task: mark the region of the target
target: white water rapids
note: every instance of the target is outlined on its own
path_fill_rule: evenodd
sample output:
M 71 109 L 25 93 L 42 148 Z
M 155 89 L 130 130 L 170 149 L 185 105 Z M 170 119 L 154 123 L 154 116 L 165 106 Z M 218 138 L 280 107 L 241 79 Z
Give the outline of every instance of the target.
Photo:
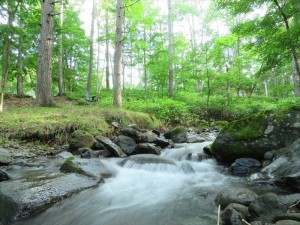
M 17 224 L 30 225 L 217 225 L 217 207 L 214 202 L 215 195 L 222 189 L 230 185 L 235 179 L 221 174 L 222 167 L 217 165 L 217 163 L 211 159 L 200 162 L 185 160 L 188 154 L 195 154 L 201 152 L 204 146 L 210 144 L 210 142 L 203 143 L 179 145 L 174 149 L 164 150 L 161 156 L 144 155 L 140 156 L 134 156 L 135 160 L 126 159 L 125 163 L 120 163 L 120 159 L 107 159 L 104 163 L 116 172 L 113 177 L 106 179 L 105 183 L 94 189 L 84 191 L 74 196 L 55 205 L 41 214 L 27 220 L 18 222 Z

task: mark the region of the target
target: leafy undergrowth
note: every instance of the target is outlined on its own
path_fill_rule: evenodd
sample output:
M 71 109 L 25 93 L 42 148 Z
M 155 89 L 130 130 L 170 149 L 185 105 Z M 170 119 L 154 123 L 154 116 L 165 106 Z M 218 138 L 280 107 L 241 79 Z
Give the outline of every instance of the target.
M 113 108 L 100 108 L 96 105 L 79 106 L 73 105 L 69 105 L 64 107 L 46 108 L 31 107 L 23 108 L 18 108 L 5 111 L 1 114 L 0 123 L 0 135 L 3 139 L 15 139 L 25 141 L 33 142 L 37 141 L 41 143 L 49 144 L 53 145 L 58 144 L 64 144 L 67 140 L 72 132 L 78 129 L 84 130 L 94 135 L 104 135 L 109 136 L 112 134 L 113 130 L 111 126 L 111 122 L 118 122 L 122 127 L 131 124 L 136 124 L 143 128 L 152 128 L 160 126 L 160 123 L 152 116 L 143 113 L 117 109 Z

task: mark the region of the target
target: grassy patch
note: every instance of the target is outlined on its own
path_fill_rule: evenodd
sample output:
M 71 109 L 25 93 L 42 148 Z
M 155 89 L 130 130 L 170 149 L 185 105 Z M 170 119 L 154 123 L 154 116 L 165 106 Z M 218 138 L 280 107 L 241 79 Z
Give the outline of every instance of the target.
M 132 123 L 138 124 L 141 128 L 151 128 L 156 127 L 160 124 L 155 118 L 143 113 L 139 113 L 123 110 L 113 108 L 109 109 L 102 109 L 97 106 L 68 106 L 52 108 L 39 108 L 35 107 L 27 108 L 20 108 L 3 112 L 0 118 L 0 135 L 4 141 L 6 138 L 30 141 L 38 141 L 42 143 L 55 144 L 62 144 L 66 142 L 72 132 L 79 129 L 86 131 L 94 135 L 107 135 L 112 133 L 110 122 L 119 122 L 123 127 Z

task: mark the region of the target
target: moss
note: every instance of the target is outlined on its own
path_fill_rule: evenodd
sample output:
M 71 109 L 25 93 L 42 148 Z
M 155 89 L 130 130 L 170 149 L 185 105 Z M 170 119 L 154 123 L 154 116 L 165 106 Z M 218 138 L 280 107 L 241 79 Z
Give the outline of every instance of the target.
M 73 163 L 74 157 L 70 157 L 66 159 L 63 164 L 60 168 L 60 171 L 64 173 L 75 173 L 85 175 L 87 175 L 85 171 L 81 168 L 78 166 L 77 166 Z
M 176 135 L 183 132 L 183 133 L 187 133 L 186 132 L 185 128 L 181 127 L 176 127 L 171 131 L 171 135 Z
M 234 121 L 230 123 L 226 126 L 224 127 L 223 132 L 227 132 L 231 135 L 238 140 L 253 139 L 255 139 L 263 136 L 263 132 L 261 126 L 263 121 L 265 117 L 263 113 L 261 113 L 246 118 Z

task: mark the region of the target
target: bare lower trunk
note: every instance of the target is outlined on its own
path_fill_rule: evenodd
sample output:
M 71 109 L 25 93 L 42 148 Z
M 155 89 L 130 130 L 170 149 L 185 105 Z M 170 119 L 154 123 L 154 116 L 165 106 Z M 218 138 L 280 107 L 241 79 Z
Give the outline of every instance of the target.
M 171 0 L 168 0 L 168 26 L 169 44 L 169 82 L 169 98 L 173 98 L 174 96 L 174 88 L 173 71 L 173 33 L 173 20 L 172 5 Z
M 93 65 L 93 58 L 94 50 L 93 52 L 94 35 L 95 18 L 96 10 L 96 0 L 93 0 L 92 18 L 91 25 L 90 42 L 90 55 L 89 66 L 89 70 L 87 82 L 87 86 L 86 90 L 89 96 L 91 92 L 92 79 Z
M 38 72 L 37 76 L 36 97 L 36 102 L 38 106 L 51 106 L 55 103 L 53 102 L 52 87 L 52 61 L 53 39 L 54 17 L 53 11 L 54 13 L 54 4 L 53 0 L 43 0 L 42 3 L 41 26 L 40 39 L 39 49 Z
M 106 88 L 108 89 L 110 88 L 109 75 L 110 77 L 109 62 L 109 37 L 108 20 L 108 9 L 106 9 L 105 16 L 105 24 L 106 40 L 106 49 L 105 53 L 106 65 Z
M 19 37 L 18 54 L 18 69 L 17 86 L 17 94 L 18 96 L 22 96 L 24 95 L 23 90 L 23 38 L 21 33 Z M 20 20 L 20 30 L 23 30 L 23 26 Z
M 62 35 L 61 30 L 58 39 L 58 48 L 59 46 L 58 59 L 58 95 L 61 96 L 64 94 L 64 90 L 63 85 L 64 87 L 63 80 L 63 44 Z M 64 2 L 65 1 L 61 0 L 59 8 L 60 24 L 60 30 L 61 28 L 62 30 L 64 16 L 64 5 L 63 7 Z
M 123 0 L 117 0 L 117 8 L 116 37 L 115 47 L 114 64 L 114 78 L 115 76 L 114 83 L 114 106 L 119 107 L 117 108 L 122 108 L 122 103 L 121 86 L 122 60 L 122 37 L 123 27 L 124 13 Z
M 292 54 L 291 52 L 292 58 L 292 73 L 294 88 L 294 96 L 296 97 L 300 97 L 300 73 L 298 60 L 296 54 L 296 52 L 292 50 Z

